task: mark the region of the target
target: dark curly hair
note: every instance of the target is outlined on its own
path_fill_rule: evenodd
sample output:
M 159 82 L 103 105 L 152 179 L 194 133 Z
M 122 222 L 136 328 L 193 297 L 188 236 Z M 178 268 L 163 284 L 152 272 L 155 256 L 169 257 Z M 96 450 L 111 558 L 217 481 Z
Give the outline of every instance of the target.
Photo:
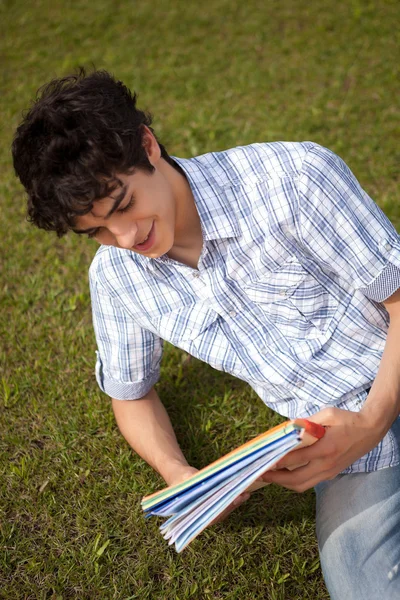
M 28 193 L 28 220 L 43 229 L 55 231 L 61 236 L 74 226 L 75 217 L 90 212 L 94 201 L 107 196 L 120 184 L 116 174 L 131 172 L 131 168 L 139 168 L 150 172 L 154 170 L 141 143 L 145 124 L 152 132 L 150 115 L 136 108 L 136 94 L 132 94 L 124 84 L 105 71 L 94 71 L 88 74 L 81 67 L 77 74 L 54 80 L 39 89 L 36 100 L 17 129 L 12 148 L 15 172 Z M 163 158 L 176 168 L 176 164 L 169 156 L 163 146 L 159 144 Z

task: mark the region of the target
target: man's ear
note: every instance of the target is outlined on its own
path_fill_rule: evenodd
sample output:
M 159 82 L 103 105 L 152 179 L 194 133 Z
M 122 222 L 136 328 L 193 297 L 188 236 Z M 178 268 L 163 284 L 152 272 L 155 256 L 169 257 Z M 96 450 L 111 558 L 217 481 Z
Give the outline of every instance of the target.
M 143 125 L 142 144 L 145 150 L 150 163 L 155 166 L 161 156 L 161 151 L 158 143 L 153 133 L 147 126 Z

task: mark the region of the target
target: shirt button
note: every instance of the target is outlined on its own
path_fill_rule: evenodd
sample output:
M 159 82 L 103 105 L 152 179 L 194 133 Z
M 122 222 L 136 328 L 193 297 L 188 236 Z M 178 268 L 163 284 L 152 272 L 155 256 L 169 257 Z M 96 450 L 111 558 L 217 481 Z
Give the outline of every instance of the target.
M 305 382 L 300 380 L 296 382 L 296 386 L 299 388 L 300 388 L 304 387 L 305 383 Z
M 229 314 L 232 318 L 236 317 L 237 313 L 235 310 L 231 310 L 229 313 Z
M 283 289 L 279 291 L 279 295 L 284 296 L 286 296 L 288 292 L 288 290 L 283 290 Z
M 386 251 L 390 251 L 391 249 L 391 245 L 388 243 L 387 242 L 384 246 L 384 247 Z
M 198 278 L 200 275 L 201 274 L 197 271 L 193 273 L 193 277 L 196 278 Z

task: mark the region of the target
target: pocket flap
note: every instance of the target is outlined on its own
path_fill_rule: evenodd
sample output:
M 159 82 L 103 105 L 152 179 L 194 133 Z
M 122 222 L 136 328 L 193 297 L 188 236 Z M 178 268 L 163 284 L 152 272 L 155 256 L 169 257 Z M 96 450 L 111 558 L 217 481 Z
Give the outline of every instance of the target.
M 272 273 L 266 278 L 257 281 L 245 287 L 246 292 L 250 299 L 257 303 L 271 303 L 284 300 L 292 295 L 296 289 L 304 280 L 307 274 L 304 270 L 294 270 L 286 268 Z
M 202 332 L 212 325 L 219 317 L 218 313 L 204 305 L 200 305 L 196 304 L 189 307 L 184 307 L 174 311 L 165 314 L 157 319 L 153 320 L 154 325 L 162 338 L 175 344 L 179 344 L 179 341 L 192 340 L 199 336 Z

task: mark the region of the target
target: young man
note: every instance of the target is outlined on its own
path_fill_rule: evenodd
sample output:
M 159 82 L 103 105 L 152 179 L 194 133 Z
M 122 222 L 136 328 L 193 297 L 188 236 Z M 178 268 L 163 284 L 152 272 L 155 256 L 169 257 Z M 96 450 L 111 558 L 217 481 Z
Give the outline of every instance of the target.
M 27 191 L 29 217 L 37 226 L 63 234 L 70 230 L 93 237 L 101 244 L 90 269 L 91 296 L 98 349 L 96 372 L 99 385 L 111 398 L 118 426 L 130 445 L 172 485 L 196 471 L 186 461 L 178 445 L 168 417 L 155 391 L 164 339 L 195 356 L 248 382 L 268 405 L 287 417 L 307 417 L 328 427 L 324 438 L 311 447 L 297 451 L 279 463 L 282 470 L 266 474 L 264 479 L 301 492 L 315 485 L 317 496 L 317 532 L 324 574 L 332 599 L 400 598 L 400 239 L 390 222 L 362 189 L 346 165 L 332 152 L 312 142 L 257 144 L 189 159 L 170 158 L 151 130 L 149 116 L 138 110 L 129 91 L 105 72 L 84 73 L 49 83 L 18 128 L 13 146 L 14 166 Z M 289 472 L 285 467 L 301 463 L 306 465 Z

